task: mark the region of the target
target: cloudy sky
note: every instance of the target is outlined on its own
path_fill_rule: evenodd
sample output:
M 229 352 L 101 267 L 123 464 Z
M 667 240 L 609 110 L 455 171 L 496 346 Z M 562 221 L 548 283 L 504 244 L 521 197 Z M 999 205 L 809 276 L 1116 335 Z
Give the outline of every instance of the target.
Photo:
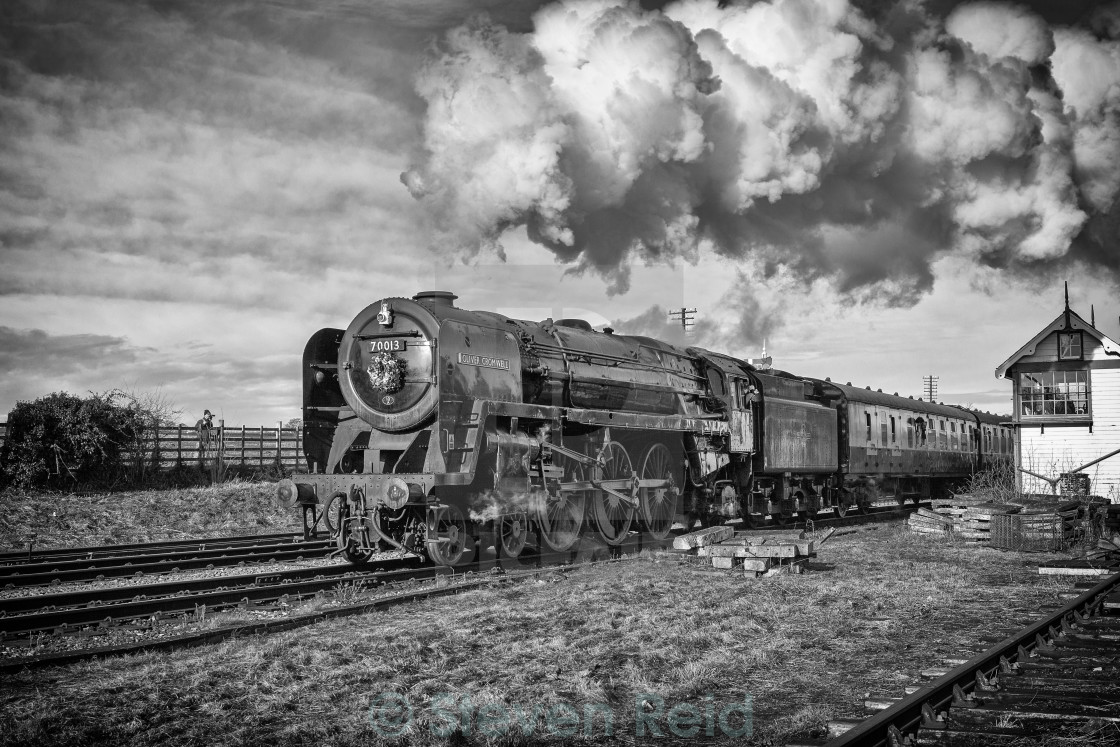
M 266 424 L 299 416 L 302 344 L 320 327 L 342 327 L 373 299 L 434 288 L 456 291 L 460 305 L 530 318 L 579 316 L 626 331 L 671 337 L 666 311 L 684 305 L 699 310 L 688 342 L 752 358 L 765 346 L 781 369 L 919 396 L 924 375 L 937 375 L 941 400 L 1009 412 L 1010 384 L 994 379 L 994 368 L 1060 312 L 1067 279 L 1073 307 L 1119 340 L 1117 192 L 1120 182 L 1120 8 L 1090 3 L 908 3 L 793 0 L 753 3 L 502 2 L 495 0 L 58 1 L 7 0 L 0 32 L 0 410 L 53 391 L 156 391 L 193 422 L 206 407 L 230 424 Z

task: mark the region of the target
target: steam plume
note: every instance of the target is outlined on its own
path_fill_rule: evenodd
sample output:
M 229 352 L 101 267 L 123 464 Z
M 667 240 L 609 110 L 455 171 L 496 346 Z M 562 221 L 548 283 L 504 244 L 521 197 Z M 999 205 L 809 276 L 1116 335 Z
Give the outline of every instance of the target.
M 971 3 L 939 19 L 918 3 L 903 3 L 872 17 L 843 0 L 783 0 L 722 6 L 714 0 L 682 0 L 655 12 L 621 0 L 566 0 L 538 10 L 531 33 L 514 33 L 481 19 L 447 33 L 420 76 L 417 89 L 429 104 L 424 129 L 425 152 L 402 178 L 415 197 L 429 204 L 443 239 L 463 253 L 496 245 L 503 230 L 519 224 L 562 260 L 604 275 L 617 293 L 627 290 L 632 261 L 694 261 L 702 247 L 726 256 L 778 265 L 806 282 L 824 278 L 852 297 L 871 287 L 890 304 L 914 304 L 933 284 L 932 262 L 943 253 L 957 253 L 993 267 L 1029 272 L 1076 260 L 1116 269 L 1114 241 L 1120 174 L 1120 45 L 1115 41 L 1120 13 L 1101 15 L 1095 29 L 1054 27 L 1027 9 L 1004 3 Z

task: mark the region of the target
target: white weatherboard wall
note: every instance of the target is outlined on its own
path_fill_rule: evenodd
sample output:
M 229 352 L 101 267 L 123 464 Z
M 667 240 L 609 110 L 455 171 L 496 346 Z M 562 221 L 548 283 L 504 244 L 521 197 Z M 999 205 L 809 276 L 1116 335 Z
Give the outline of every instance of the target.
M 1018 434 L 1017 452 L 1020 466 L 1051 478 L 1055 478 L 1120 448 L 1120 360 L 1116 344 L 1074 313 L 1070 312 L 1068 328 L 1062 315 L 997 370 L 997 375 L 1005 374 L 1014 381 L 1014 417 Z M 1060 424 L 1061 418 L 1052 418 L 1043 425 L 1022 414 L 1019 375 L 1023 370 L 1036 371 L 1050 367 L 1088 370 L 1091 423 Z M 1091 479 L 1090 492 L 1120 504 L 1120 455 L 1115 455 L 1083 471 Z M 1061 331 L 1081 330 L 1084 349 L 1081 364 L 1059 358 L 1057 337 Z M 1050 493 L 1052 488 L 1045 482 L 1022 472 L 1022 488 L 1025 492 Z
M 1020 462 L 1022 467 L 1050 477 L 1055 477 L 1120 448 L 1120 368 L 1090 369 L 1090 390 L 1093 425 L 1091 434 L 1088 426 L 1056 427 L 1031 427 L 1027 422 L 1020 426 Z M 1120 502 L 1120 455 L 1115 455 L 1084 471 L 1091 479 L 1090 494 L 1107 497 L 1114 502 Z M 1047 493 L 1051 490 L 1047 484 L 1029 475 L 1023 474 L 1023 487 L 1026 492 Z

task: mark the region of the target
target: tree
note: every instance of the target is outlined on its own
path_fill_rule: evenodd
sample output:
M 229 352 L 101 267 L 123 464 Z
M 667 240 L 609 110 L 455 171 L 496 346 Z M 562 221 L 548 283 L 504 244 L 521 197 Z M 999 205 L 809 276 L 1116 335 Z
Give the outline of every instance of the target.
M 4 482 L 25 488 L 46 484 L 53 475 L 77 483 L 108 483 L 117 481 L 134 465 L 142 463 L 141 454 L 145 437 L 158 427 L 162 416 L 170 411 L 160 398 L 112 390 L 104 393 L 92 393 L 83 398 L 63 392 L 54 393 L 30 402 L 19 402 L 9 416 L 8 433 L 0 453 L 0 477 Z M 130 453 L 134 459 L 125 460 Z
M 302 427 L 303 423 L 302 418 L 292 418 L 283 424 L 283 428 L 298 428 Z

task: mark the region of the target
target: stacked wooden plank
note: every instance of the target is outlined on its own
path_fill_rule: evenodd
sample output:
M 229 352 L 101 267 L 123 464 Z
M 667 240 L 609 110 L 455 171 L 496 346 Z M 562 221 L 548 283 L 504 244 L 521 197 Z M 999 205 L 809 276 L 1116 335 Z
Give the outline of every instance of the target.
M 930 509 L 920 508 L 910 516 L 907 523 L 909 531 L 917 533 L 940 535 L 948 535 L 951 531 L 953 523 L 953 517 Z
M 957 541 L 981 544 L 1011 550 L 1062 550 L 1079 539 L 1082 529 L 1082 506 L 1078 501 L 1049 496 L 1022 496 L 1014 503 L 995 503 L 969 495 L 958 495 L 950 498 L 931 501 L 931 509 L 920 509 L 909 517 L 908 528 L 913 532 L 954 537 Z M 1120 510 L 1114 516 L 1120 522 Z
M 993 517 L 1018 514 L 1022 507 L 1016 505 L 991 503 L 978 503 L 966 508 L 956 521 L 953 530 L 954 537 L 961 540 L 985 544 L 990 544 Z
M 749 577 L 785 572 L 800 573 L 808 559 L 816 556 L 817 540 L 805 538 L 803 534 L 763 532 L 735 532 L 729 527 L 713 527 L 674 538 L 674 550 L 685 552 L 692 557 L 715 568 L 731 570 L 740 570 Z
M 1018 513 L 1020 509 L 1018 505 L 994 503 L 968 495 L 959 495 L 946 499 L 932 500 L 930 509 L 920 508 L 908 518 L 908 527 L 911 532 L 950 536 L 963 541 L 987 544 L 991 536 L 991 522 L 993 517 Z

